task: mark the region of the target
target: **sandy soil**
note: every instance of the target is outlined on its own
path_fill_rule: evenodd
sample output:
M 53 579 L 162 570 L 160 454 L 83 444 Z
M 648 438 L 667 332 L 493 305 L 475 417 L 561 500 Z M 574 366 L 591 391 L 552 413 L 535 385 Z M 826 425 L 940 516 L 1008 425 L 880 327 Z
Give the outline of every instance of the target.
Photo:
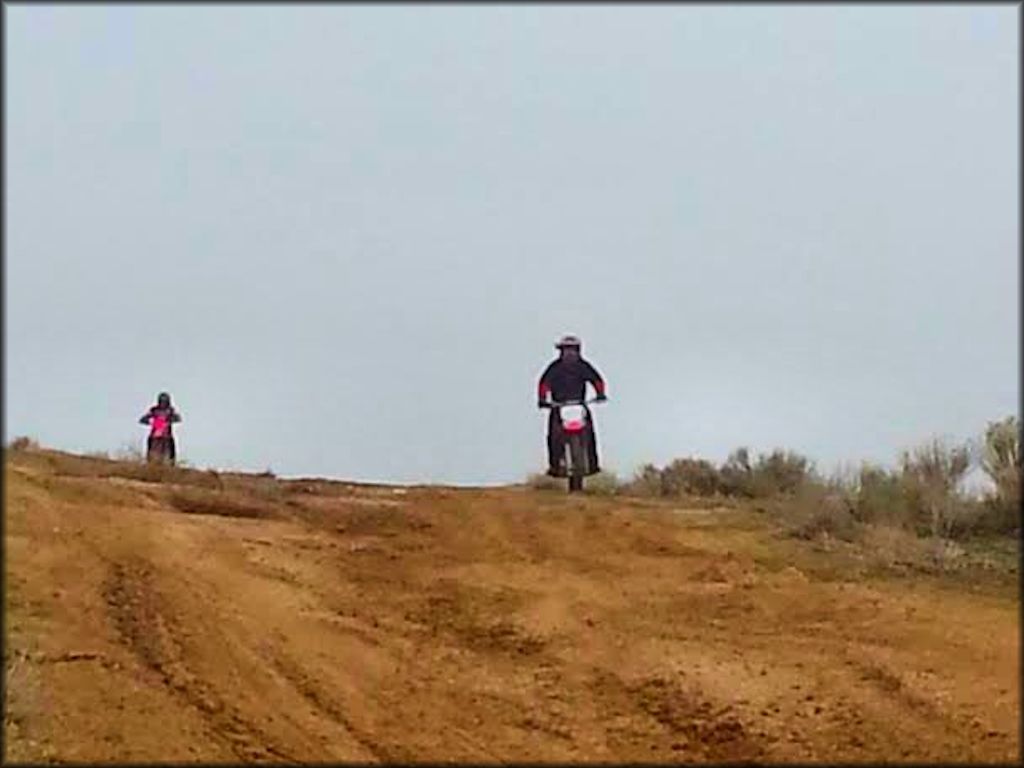
M 1019 758 L 1019 595 L 1005 586 L 838 573 L 802 543 L 785 540 L 743 510 L 677 508 L 671 504 L 510 489 L 389 488 L 192 472 L 158 482 L 118 475 L 117 464 L 47 452 L 5 453 L 6 761 L 643 761 L 1013 761 Z

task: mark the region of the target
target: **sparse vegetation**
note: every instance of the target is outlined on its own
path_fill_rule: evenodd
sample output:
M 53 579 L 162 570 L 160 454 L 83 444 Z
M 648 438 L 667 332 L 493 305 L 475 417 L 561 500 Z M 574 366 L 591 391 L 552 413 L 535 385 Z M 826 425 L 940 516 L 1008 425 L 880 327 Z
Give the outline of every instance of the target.
M 619 495 L 677 498 L 756 500 L 756 509 L 769 512 L 785 532 L 794 537 L 823 542 L 845 542 L 862 548 L 874 563 L 902 567 L 913 562 L 917 568 L 948 570 L 963 566 L 967 544 L 992 540 L 993 536 L 1015 535 L 1020 531 L 1022 466 L 1020 449 L 1021 427 L 1016 416 L 989 424 L 978 451 L 972 451 L 969 443 L 955 444 L 935 438 L 901 454 L 894 469 L 868 463 L 823 479 L 808 459 L 798 453 L 777 448 L 754 457 L 746 446 L 734 450 L 718 468 L 707 460 L 693 457 L 675 459 L 661 469 L 651 463 L 640 467 L 631 480 L 618 486 Z M 993 482 L 995 490 L 982 499 L 962 491 L 962 480 L 973 466 L 980 466 Z
M 15 762 L 119 759 L 130 736 L 139 759 L 195 761 L 194 742 L 212 758 L 231 759 L 215 732 L 206 744 L 180 730 L 180 715 L 205 700 L 228 712 L 264 699 L 268 645 L 281 675 L 314 693 L 325 707 L 344 709 L 344 695 L 330 699 L 337 658 L 317 651 L 337 641 L 339 630 L 361 639 L 344 647 L 358 657 L 348 668 L 367 671 L 362 684 L 397 693 L 372 716 L 395 729 L 373 734 L 374 742 L 402 746 L 402 723 L 387 715 L 413 695 L 409 716 L 421 716 L 485 674 L 501 695 L 522 696 L 522 671 L 533 668 L 541 682 L 524 706 L 543 715 L 550 690 L 578 683 L 566 696 L 622 709 L 644 734 L 635 751 L 605 755 L 625 762 L 650 757 L 649 739 L 659 738 L 658 762 L 784 761 L 794 753 L 716 753 L 676 748 L 692 733 L 731 748 L 740 723 L 752 733 L 782 720 L 807 726 L 801 737 L 819 739 L 807 756 L 843 757 L 808 713 L 806 692 L 791 693 L 809 657 L 860 665 L 813 688 L 814 703 L 853 699 L 879 705 L 833 724 L 879 750 L 856 758 L 878 757 L 904 736 L 910 746 L 952 739 L 949 722 L 961 728 L 949 754 L 963 756 L 974 742 L 989 746 L 989 762 L 1014 754 L 1015 742 L 983 738 L 956 714 L 970 708 L 1011 735 L 1015 719 L 1007 682 L 1016 670 L 1016 550 L 1010 538 L 950 540 L 917 535 L 911 514 L 905 527 L 857 520 L 861 471 L 843 477 L 805 478 L 792 490 L 756 500 L 691 483 L 675 497 L 623 498 L 612 472 L 587 479 L 584 497 L 569 497 L 564 480 L 543 479 L 553 492 L 420 486 L 402 488 L 310 478 L 280 479 L 256 472 L 210 472 L 46 451 L 7 454 L 7 647 L 29 655 L 6 655 L 5 753 Z M 749 658 L 759 695 L 789 709 L 749 708 L 734 720 L 735 691 L 712 686 L 720 670 L 710 664 L 677 684 L 680 646 L 694 657 Z M 894 687 L 918 674 L 924 665 L 950 675 L 932 682 L 958 694 L 925 711 L 910 738 L 904 720 L 920 715 L 919 701 L 878 697 L 879 680 Z M 435 717 L 438 733 L 451 718 L 487 723 L 488 705 L 464 697 Z M 645 667 L 658 674 L 619 676 L 609 648 L 643 646 Z M 276 743 L 297 759 L 314 759 L 327 743 L 298 731 L 294 742 Z M 504 746 L 511 755 L 551 721 L 530 720 Z M 561 726 L 601 741 L 605 725 L 585 717 Z M 877 471 L 878 485 L 904 499 L 898 469 Z M 374 663 L 381 652 L 401 659 L 384 687 Z M 708 476 L 709 463 L 674 462 L 676 476 Z M 251 717 L 277 717 L 283 700 L 278 695 Z M 437 758 L 466 756 L 461 736 L 447 753 L 435 746 Z M 394 631 L 414 624 L 418 654 L 408 657 L 409 633 Z M 888 652 L 862 663 L 865 640 Z M 172 470 L 165 483 L 142 480 L 145 472 Z M 124 711 L 156 706 L 149 718 L 125 718 Z M 970 675 L 957 660 L 984 659 Z M 285 703 L 303 704 L 303 690 L 294 689 Z M 78 723 L 81 727 L 52 730 L 53 721 Z M 178 754 L 167 754 L 163 744 L 185 744 Z M 980 710 L 979 688 L 993 709 Z M 986 632 L 959 632 L 965 626 L 985 626 Z M 139 674 L 145 663 L 161 674 Z
M 900 475 L 877 465 L 866 463 L 861 468 L 858 475 L 846 489 L 853 499 L 853 515 L 857 521 L 864 524 L 908 528 L 913 516 Z
M 585 479 L 584 484 L 584 493 L 599 495 L 614 495 L 618 493 L 619 489 L 619 483 L 616 475 L 609 471 L 602 471 Z
M 693 495 L 707 496 L 722 492 L 722 483 L 716 468 L 707 460 L 695 458 L 682 458 L 673 461 L 659 472 L 656 470 L 659 479 L 658 494 L 664 496 Z M 652 474 L 649 468 L 648 475 Z
M 743 446 L 732 453 L 718 469 L 708 460 L 697 458 L 678 458 L 660 470 L 652 464 L 645 464 L 623 489 L 632 494 L 672 497 L 679 496 L 711 496 L 716 495 L 751 498 L 766 498 L 779 495 L 796 493 L 814 475 L 811 463 L 798 453 L 776 449 L 768 454 L 761 454 L 751 463 L 749 450 Z
M 981 450 L 980 465 L 995 485 L 995 490 L 986 501 L 985 517 L 989 526 L 1000 532 L 1015 533 L 1020 530 L 1022 493 L 1022 458 L 1020 449 L 1021 439 L 1021 425 L 1018 417 L 1011 416 L 1001 421 L 990 423 L 985 433 Z
M 967 446 L 950 446 L 937 438 L 927 443 L 902 454 L 900 463 L 904 490 L 909 500 L 914 516 L 914 524 L 919 533 L 929 534 L 934 538 L 950 538 L 961 517 L 961 498 L 957 488 L 970 466 L 970 452 Z
M 39 445 L 35 439 L 27 436 L 19 436 L 12 439 L 7 446 L 8 450 L 15 451 L 31 451 L 39 449 Z
M 649 463 L 643 466 L 624 483 L 612 472 L 602 472 L 585 480 L 584 494 L 687 499 L 687 504 L 740 504 L 753 500 L 755 510 L 769 513 L 789 535 L 806 540 L 857 543 L 866 548 L 881 547 L 875 560 L 894 563 L 924 557 L 943 568 L 959 567 L 964 543 L 1014 535 L 1020 531 L 1022 458 L 1020 450 L 1021 426 L 1018 417 L 1010 417 L 989 424 L 973 451 L 969 443 L 953 444 L 936 438 L 901 453 L 895 468 L 868 463 L 824 479 L 804 455 L 779 448 L 754 456 L 746 446 L 734 450 L 719 466 L 699 457 L 677 458 L 661 468 Z M 6 449 L 37 455 L 25 458 L 49 464 L 57 475 L 76 477 L 110 477 L 226 491 L 243 490 L 264 504 L 277 505 L 287 502 L 287 489 L 269 467 L 262 473 L 248 476 L 193 469 L 181 462 L 176 466 L 146 463 L 143 451 L 134 443 L 124 443 L 112 459 L 105 452 L 78 456 L 43 449 L 30 436 L 12 438 Z M 993 488 L 985 497 L 970 496 L 961 489 L 964 475 L 976 465 L 992 480 Z M 565 491 L 566 480 L 538 473 L 529 476 L 526 485 L 536 490 Z M 184 494 L 182 504 L 196 506 L 199 496 Z M 909 540 L 922 541 L 923 549 L 906 545 Z
M 9 734 L 17 734 L 25 719 L 39 713 L 41 709 L 38 674 L 29 661 L 29 653 L 21 648 L 7 648 L 4 655 L 4 671 L 3 692 L 5 731 Z
M 145 452 L 136 442 L 124 442 L 116 453 L 114 458 L 119 461 L 141 463 L 145 463 Z
M 845 541 L 853 541 L 859 533 L 860 528 L 853 513 L 853 509 L 850 498 L 841 489 L 820 484 L 803 484 L 784 507 L 785 526 L 791 534 L 800 538 L 813 539 L 825 536 Z
M 652 464 L 646 464 L 637 471 L 632 480 L 620 486 L 620 492 L 633 496 L 656 496 L 663 495 L 662 488 L 662 479 L 661 472 Z

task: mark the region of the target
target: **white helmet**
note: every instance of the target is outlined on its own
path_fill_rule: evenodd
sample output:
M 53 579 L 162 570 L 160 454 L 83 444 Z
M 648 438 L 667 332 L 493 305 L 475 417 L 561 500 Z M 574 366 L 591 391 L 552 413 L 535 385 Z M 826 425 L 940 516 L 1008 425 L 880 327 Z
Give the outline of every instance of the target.
M 555 344 L 555 348 L 560 350 L 567 347 L 581 350 L 582 342 L 580 338 L 571 334 L 565 334 Z

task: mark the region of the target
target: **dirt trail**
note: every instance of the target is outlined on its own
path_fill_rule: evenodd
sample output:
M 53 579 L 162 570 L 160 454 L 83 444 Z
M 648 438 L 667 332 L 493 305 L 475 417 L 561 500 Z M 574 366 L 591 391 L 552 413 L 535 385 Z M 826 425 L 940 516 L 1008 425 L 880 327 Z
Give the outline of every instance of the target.
M 798 544 L 773 537 L 752 512 L 673 509 L 670 505 L 520 490 L 399 489 L 186 472 L 162 483 L 130 478 L 113 463 L 46 452 L 8 453 L 5 460 L 7 710 L 5 759 L 40 761 L 644 761 L 1013 761 L 1019 757 L 1019 600 L 1015 590 L 942 584 L 923 578 L 857 580 L 828 576 Z

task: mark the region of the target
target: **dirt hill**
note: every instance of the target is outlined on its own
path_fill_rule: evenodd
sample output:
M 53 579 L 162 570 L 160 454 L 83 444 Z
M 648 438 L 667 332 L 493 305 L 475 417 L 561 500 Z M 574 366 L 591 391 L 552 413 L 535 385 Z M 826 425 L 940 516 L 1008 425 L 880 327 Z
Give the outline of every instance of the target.
M 162 471 L 135 464 L 31 450 L 5 452 L 6 761 L 14 761 L 665 761 L 1009 761 L 1019 759 L 1019 599 L 1013 575 L 942 578 L 926 574 L 873 572 L 854 557 L 786 538 L 752 508 L 681 508 L 675 503 L 508 489 L 397 488 L 185 470 Z

